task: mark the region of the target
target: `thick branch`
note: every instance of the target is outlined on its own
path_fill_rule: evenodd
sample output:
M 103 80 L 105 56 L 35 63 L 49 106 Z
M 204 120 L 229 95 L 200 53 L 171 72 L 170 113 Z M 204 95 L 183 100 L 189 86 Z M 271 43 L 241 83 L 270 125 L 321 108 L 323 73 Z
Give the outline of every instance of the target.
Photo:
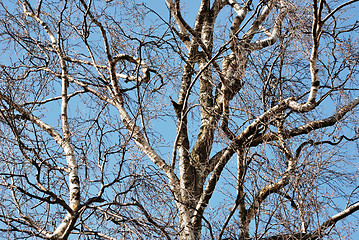
M 265 47 L 273 45 L 277 40 L 278 39 L 282 23 L 283 20 L 287 13 L 287 8 L 281 0 L 281 5 L 280 12 L 274 24 L 273 29 L 268 38 L 260 40 L 258 40 L 251 44 L 249 48 L 252 50 L 257 50 L 265 48 Z
M 307 239 L 313 240 L 316 239 L 321 239 L 324 234 L 323 233 L 329 228 L 333 226 L 339 221 L 350 215 L 359 210 L 359 203 L 357 203 L 347 208 L 341 212 L 333 216 L 322 224 L 311 236 L 311 237 Z
M 340 121 L 345 115 L 346 114 L 355 108 L 359 103 L 359 97 L 357 97 L 348 104 L 339 109 L 334 115 L 325 119 L 313 121 L 308 123 L 304 125 L 293 129 L 287 130 L 284 131 L 283 135 L 285 139 L 291 138 L 300 135 L 306 134 L 317 129 L 328 127 L 333 125 Z M 274 141 L 278 140 L 278 135 L 275 133 L 267 133 L 263 135 L 258 137 L 257 137 L 251 142 L 251 146 L 256 146 L 264 142 L 270 141 Z
M 180 32 L 179 37 L 188 49 L 190 48 L 190 42 L 189 33 L 181 18 L 182 18 L 180 11 L 180 10 L 176 4 L 171 0 L 166 0 L 166 2 L 167 6 L 175 20 Z
M 327 229 L 333 226 L 339 221 L 359 210 L 359 203 L 357 203 L 335 215 L 326 221 L 316 230 L 312 232 L 308 233 L 300 233 L 286 234 L 276 235 L 260 239 L 267 240 L 295 240 L 299 239 L 306 240 L 314 240 L 321 239 L 326 235 L 325 232 Z M 258 238 L 252 238 L 254 239 L 252 240 L 256 239 Z

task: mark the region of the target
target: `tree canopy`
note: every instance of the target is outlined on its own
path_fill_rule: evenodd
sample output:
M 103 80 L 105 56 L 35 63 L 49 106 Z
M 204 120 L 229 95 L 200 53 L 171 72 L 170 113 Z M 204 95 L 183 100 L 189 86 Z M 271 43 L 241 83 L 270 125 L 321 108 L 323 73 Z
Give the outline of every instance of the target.
M 0 2 L 0 48 L 2 55 L 0 62 L 0 237 L 11 239 L 184 239 L 348 239 L 358 226 L 359 194 L 358 179 L 359 97 L 359 37 L 358 0 L 341 1 L 333 0 L 263 0 L 259 1 L 213 0 L 190 1 L 180 0 L 147 1 L 133 0 L 53 0 L 9 0 Z

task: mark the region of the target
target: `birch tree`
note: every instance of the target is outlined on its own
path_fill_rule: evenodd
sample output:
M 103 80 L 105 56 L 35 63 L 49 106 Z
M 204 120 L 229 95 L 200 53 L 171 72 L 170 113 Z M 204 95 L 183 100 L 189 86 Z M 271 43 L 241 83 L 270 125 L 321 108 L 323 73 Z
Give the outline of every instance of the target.
M 242 239 L 349 239 L 358 224 L 359 197 L 358 180 L 358 148 L 359 60 L 357 0 L 341 1 L 310 0 L 298 1 L 276 0 L 257 1 L 215 0 L 188 1 L 182 0 L 144 1 L 130 0 L 103 0 L 47 1 L 12 0 L 1 1 L 0 24 L 1 73 L 0 78 L 0 190 L 0 236 L 9 239 Z

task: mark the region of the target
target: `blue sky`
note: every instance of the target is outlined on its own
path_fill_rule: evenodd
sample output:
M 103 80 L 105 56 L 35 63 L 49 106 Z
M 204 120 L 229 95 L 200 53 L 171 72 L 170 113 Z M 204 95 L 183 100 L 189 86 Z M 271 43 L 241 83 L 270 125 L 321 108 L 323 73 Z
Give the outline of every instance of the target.
M 193 0 L 191 1 L 182 1 L 185 2 L 184 12 L 184 16 L 188 23 L 193 26 L 195 18 L 200 1 Z M 165 18 L 163 19 L 168 19 L 168 12 L 164 0 L 153 0 L 151 1 L 146 1 L 146 4 L 161 14 Z M 175 126 L 175 122 L 168 122 L 162 121 L 160 126 L 161 126 L 160 132 L 169 139 L 174 139 L 175 134 L 174 133 Z M 216 196 L 211 201 L 212 206 L 214 206 L 218 203 L 224 200 L 227 196 L 220 194 L 218 191 Z M 57 123 L 58 119 L 54 119 L 50 117 L 47 119 L 53 121 L 54 125 L 58 124 Z M 228 168 L 231 168 L 235 166 L 235 161 L 232 161 Z M 359 239 L 359 232 L 358 234 L 353 235 L 353 239 Z M 56 103 L 53 103 L 54 108 L 58 107 Z M 177 96 L 173 96 L 174 100 Z M 226 182 L 223 180 L 223 184 Z M 171 152 L 171 149 L 168 150 Z M 171 130 L 168 129 L 171 128 Z M 166 149 L 163 150 L 166 151 Z M 359 213 L 356 214 L 359 215 Z

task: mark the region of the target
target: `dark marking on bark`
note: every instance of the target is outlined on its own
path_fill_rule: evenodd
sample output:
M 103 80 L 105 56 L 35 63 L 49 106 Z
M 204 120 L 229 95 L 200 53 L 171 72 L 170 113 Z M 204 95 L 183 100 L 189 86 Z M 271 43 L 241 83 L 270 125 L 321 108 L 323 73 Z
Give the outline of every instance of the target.
M 320 85 L 320 81 L 317 80 L 317 81 L 312 82 L 312 86 L 314 87 L 318 87 Z

